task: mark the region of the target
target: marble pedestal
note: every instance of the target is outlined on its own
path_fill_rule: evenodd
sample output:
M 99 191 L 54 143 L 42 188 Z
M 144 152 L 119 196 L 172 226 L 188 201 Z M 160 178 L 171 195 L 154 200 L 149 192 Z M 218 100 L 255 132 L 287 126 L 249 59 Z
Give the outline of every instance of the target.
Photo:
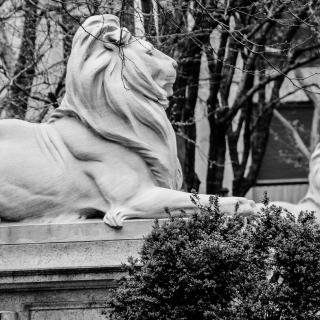
M 142 244 L 143 238 L 152 228 L 153 220 L 135 220 L 127 221 L 122 229 L 112 229 L 101 222 L 93 220 L 75 224 L 16 224 L 0 224 L 0 319 L 11 320 L 88 320 L 106 319 L 105 311 L 105 304 L 111 294 L 110 289 L 116 287 L 116 280 L 122 277 L 121 264 L 127 261 L 128 256 L 136 256 Z

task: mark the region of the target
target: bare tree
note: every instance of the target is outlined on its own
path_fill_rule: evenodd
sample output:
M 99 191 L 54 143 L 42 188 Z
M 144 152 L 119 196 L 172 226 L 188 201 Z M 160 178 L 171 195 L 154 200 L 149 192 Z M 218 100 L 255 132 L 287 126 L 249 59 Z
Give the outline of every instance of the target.
M 281 96 L 280 89 L 285 80 L 294 80 L 288 76 L 290 71 L 298 70 L 319 58 L 319 44 L 317 35 L 318 25 L 317 15 L 319 8 L 317 1 L 266 1 L 262 0 L 252 1 L 196 1 L 176 1 L 174 8 L 180 10 L 185 21 L 186 12 L 192 15 L 196 22 L 191 30 L 187 34 L 181 30 L 170 37 L 177 37 L 175 50 L 182 52 L 178 78 L 176 85 L 175 99 L 181 103 L 178 109 L 176 123 L 180 124 L 186 137 L 186 145 L 194 147 L 195 134 L 192 128 L 194 121 L 194 103 L 190 103 L 190 87 L 197 88 L 198 71 L 187 70 L 189 78 L 184 75 L 183 65 L 194 65 L 199 58 L 199 54 L 204 50 L 208 58 L 210 74 L 210 95 L 208 100 L 210 131 L 210 146 L 208 164 L 207 193 L 219 193 L 222 187 L 225 165 L 227 145 L 230 153 L 234 178 L 232 194 L 237 195 L 244 195 L 256 181 L 268 141 L 270 125 L 274 112 L 281 103 L 282 99 L 299 90 L 312 91 L 309 84 L 300 83 L 293 91 Z M 187 44 L 190 39 L 197 48 L 190 57 L 186 57 L 189 48 Z M 192 153 L 186 146 L 187 159 L 185 169 L 193 159 Z M 187 182 L 190 170 L 185 170 Z M 242 150 L 238 148 L 242 140 Z
M 38 1 L 31 1 L 27 0 L 23 6 L 24 16 L 24 21 L 22 29 L 21 49 L 19 54 L 11 80 L 11 83 L 9 87 L 8 94 L 4 102 L 3 109 L 6 117 L 11 118 L 13 117 L 24 118 L 28 104 L 28 100 L 31 90 L 37 62 L 35 54 L 36 50 L 36 35 L 37 25 L 39 21 L 38 18 Z
M 75 32 L 87 16 L 99 13 L 106 13 L 120 10 L 122 1 L 86 1 L 88 2 L 54 0 L 50 1 L 20 0 L 1 1 L 0 5 L 3 9 L 0 14 L 0 59 L 2 67 L 0 71 L 0 96 L 1 100 L 0 109 L 1 118 L 12 118 L 25 119 L 33 121 L 42 121 L 51 110 L 57 107 L 64 92 L 67 60 L 71 50 L 72 40 Z

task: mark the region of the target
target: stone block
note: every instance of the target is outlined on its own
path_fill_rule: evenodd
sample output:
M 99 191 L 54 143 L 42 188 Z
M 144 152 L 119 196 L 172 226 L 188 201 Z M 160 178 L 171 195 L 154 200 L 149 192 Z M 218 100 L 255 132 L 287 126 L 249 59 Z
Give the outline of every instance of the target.
M 132 220 L 126 221 L 122 229 L 112 229 L 100 221 L 90 220 L 84 222 L 71 224 L 0 224 L 0 320 L 38 320 L 42 319 L 53 320 L 89 319 L 94 320 L 106 319 L 105 306 L 112 289 L 116 287 L 118 279 L 123 276 L 121 265 L 126 262 L 129 256 L 136 257 L 141 247 L 144 236 L 152 230 L 153 220 Z

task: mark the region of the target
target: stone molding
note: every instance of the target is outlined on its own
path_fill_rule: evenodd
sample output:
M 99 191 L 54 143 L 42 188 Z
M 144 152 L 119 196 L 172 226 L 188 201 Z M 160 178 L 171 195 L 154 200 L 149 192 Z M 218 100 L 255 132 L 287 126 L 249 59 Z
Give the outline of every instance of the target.
M 36 272 L 37 276 L 44 275 L 52 277 L 54 270 L 60 274 L 66 274 L 66 270 L 70 269 L 73 275 L 79 274 L 79 270 L 93 270 L 98 269 L 102 270 L 107 267 L 112 269 L 126 262 L 129 256 L 136 256 L 142 244 L 143 238 L 146 234 L 152 230 L 153 220 L 132 220 L 127 221 L 122 229 L 114 229 L 109 227 L 102 222 L 97 220 L 71 224 L 0 224 L 0 284 L 3 278 L 15 277 L 22 274 L 25 278 L 32 277 Z
M 91 220 L 72 224 L 0 224 L 0 311 L 4 312 L 0 319 L 36 320 L 41 319 L 87 319 L 96 320 L 105 319 L 102 313 L 111 291 L 117 284 L 117 280 L 124 275 L 122 266 L 127 260 L 129 256 L 137 257 L 145 236 L 152 230 L 154 220 L 132 220 L 126 221 L 122 229 L 112 229 L 99 220 Z
M 82 222 L 76 223 L 44 224 L 34 224 L 20 223 L 16 224 L 10 223 L 4 223 L 0 224 L 0 245 L 53 243 L 70 242 L 121 240 L 127 240 L 142 239 L 151 230 L 154 220 L 152 219 L 130 220 L 126 221 L 123 228 L 119 229 L 112 228 L 108 226 L 100 220 L 86 220 Z M 161 219 L 160 222 L 164 220 L 166 219 Z

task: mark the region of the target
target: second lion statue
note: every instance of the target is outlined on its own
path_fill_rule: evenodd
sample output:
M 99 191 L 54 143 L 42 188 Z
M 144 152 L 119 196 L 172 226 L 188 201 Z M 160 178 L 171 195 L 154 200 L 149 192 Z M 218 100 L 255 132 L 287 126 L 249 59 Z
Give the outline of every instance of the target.
M 95 213 L 100 214 L 106 224 L 116 227 L 122 226 L 123 220 L 133 218 L 152 218 L 164 216 L 164 208 L 168 207 L 172 212 L 183 209 L 187 212 L 195 209 L 188 193 L 178 191 L 182 181 L 181 169 L 177 157 L 177 149 L 174 131 L 165 113 L 176 75 L 176 61 L 157 50 L 148 42 L 134 38 L 126 28 L 121 28 L 118 18 L 112 15 L 101 15 L 88 18 L 76 33 L 67 67 L 66 86 L 66 93 L 59 108 L 55 110 L 47 123 L 37 124 L 11 119 L 0 121 L 0 218 L 4 221 L 68 222 L 88 217 Z M 220 199 L 220 206 L 222 211 L 232 214 L 237 203 L 239 214 L 251 214 L 255 212 L 254 203 L 244 198 L 229 197 Z M 208 201 L 208 195 L 200 195 L 201 201 Z

